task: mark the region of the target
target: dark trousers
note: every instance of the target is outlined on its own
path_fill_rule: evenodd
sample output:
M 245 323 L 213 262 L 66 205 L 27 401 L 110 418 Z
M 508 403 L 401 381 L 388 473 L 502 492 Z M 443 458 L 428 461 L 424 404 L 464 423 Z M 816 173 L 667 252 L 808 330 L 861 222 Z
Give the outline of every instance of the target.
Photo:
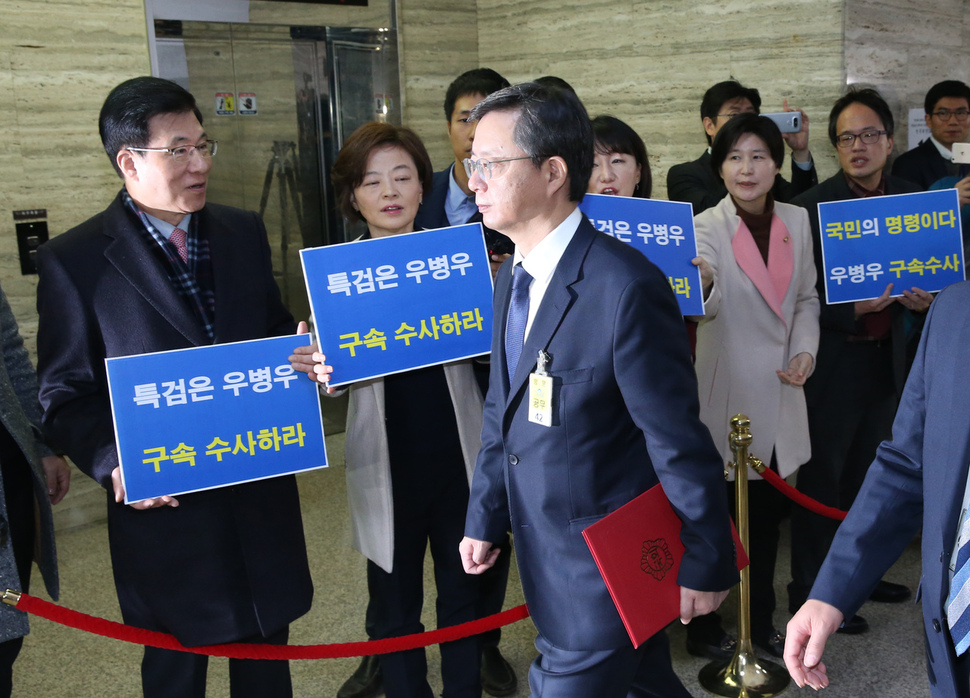
M 176 651 L 146 647 L 142 663 L 142 673 L 143 693 L 146 698 L 205 698 L 208 656 Z M 229 659 L 230 689 L 232 698 L 260 698 L 268 696 L 289 698 L 293 695 L 288 662 L 279 660 L 251 660 Z M 268 637 L 257 636 L 243 639 L 238 642 L 282 645 L 287 643 L 288 627 Z
M 438 628 L 475 620 L 479 593 L 479 578 L 465 573 L 458 552 L 458 546 L 463 536 L 468 497 L 468 488 L 464 467 L 459 464 L 447 483 L 432 483 L 422 478 L 397 478 L 394 483 L 394 552 L 392 573 L 387 573 L 371 561 L 367 565 L 369 600 L 367 614 L 367 631 L 372 640 L 423 632 L 424 628 L 420 620 L 423 602 L 424 557 L 430 543 L 437 594 L 436 611 Z M 444 698 L 481 696 L 480 669 L 480 640 L 476 636 L 440 645 Z M 424 648 L 382 655 L 380 659 L 385 695 L 389 698 L 432 698 L 433 694 L 426 679 L 427 665 Z
M 500 553 L 494 565 L 479 577 L 479 600 L 477 606 L 477 618 L 483 618 L 500 613 L 503 608 L 506 592 L 512 552 L 511 540 L 507 535 L 505 541 L 499 544 Z M 501 637 L 501 628 L 497 628 L 479 635 L 481 647 L 497 647 Z
M 557 648 L 539 635 L 535 644 L 540 654 L 532 663 L 529 678 L 530 688 L 535 698 L 690 698 L 689 694 L 672 669 L 668 640 L 665 632 L 659 632 L 635 650 L 630 644 L 614 650 L 567 651 Z
M 789 512 L 788 500 L 771 485 L 763 480 L 749 480 L 748 487 L 749 517 L 749 542 L 747 551 L 749 559 L 751 634 L 754 641 L 765 642 L 774 629 L 773 616 L 776 605 L 774 586 L 775 570 L 780 533 L 780 525 Z M 687 628 L 688 636 L 697 641 L 719 634 L 720 616 L 716 612 L 692 619 Z M 736 518 L 736 484 L 728 481 L 727 488 L 732 519 Z
M 823 384 L 811 386 L 808 410 L 812 457 L 798 472 L 797 487 L 799 491 L 823 504 L 845 510 L 849 509 L 860 489 L 879 444 L 890 436 L 897 403 L 894 385 L 891 343 L 857 342 L 845 344 L 837 362 Z M 805 602 L 838 528 L 839 522 L 810 512 L 798 505 L 792 508 L 792 581 L 788 586 L 790 610 L 795 611 Z

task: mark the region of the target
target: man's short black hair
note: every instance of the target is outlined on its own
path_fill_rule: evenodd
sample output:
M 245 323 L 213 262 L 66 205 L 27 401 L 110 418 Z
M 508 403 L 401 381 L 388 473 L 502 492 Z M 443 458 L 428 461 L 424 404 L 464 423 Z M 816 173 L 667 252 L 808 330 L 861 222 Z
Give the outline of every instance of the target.
M 828 129 L 828 135 L 833 146 L 837 146 L 837 122 L 840 115 L 846 108 L 855 103 L 859 103 L 872 109 L 882 121 L 882 127 L 887 133 L 887 139 L 894 135 L 894 119 L 891 109 L 879 92 L 871 88 L 853 88 L 836 101 L 830 113 Z
M 534 82 L 547 87 L 555 87 L 561 89 L 567 90 L 576 94 L 576 92 L 572 85 L 562 78 L 554 75 L 547 75 L 535 79 Z
M 586 192 L 593 165 L 594 141 L 591 123 L 584 106 L 576 95 L 571 91 L 532 82 L 527 82 L 506 88 L 494 93 L 478 104 L 471 113 L 471 120 L 479 121 L 488 113 L 499 111 L 517 112 L 519 116 L 512 137 L 515 144 L 531 157 L 533 165 L 538 168 L 551 157 L 557 156 L 565 160 L 569 182 L 569 201 L 580 202 Z
M 193 112 L 201 125 L 203 118 L 193 95 L 176 83 L 158 77 L 144 76 L 128 80 L 115 87 L 109 94 L 102 107 L 99 118 L 99 130 L 103 146 L 116 172 L 123 175 L 115 160 L 119 151 L 127 147 L 148 147 L 150 138 L 149 122 L 153 117 L 164 114 L 181 114 Z
M 485 97 L 497 91 L 510 85 L 508 81 L 494 70 L 487 68 L 477 68 L 463 73 L 450 84 L 447 90 L 444 105 L 444 109 L 447 121 L 451 121 L 457 100 L 462 97 L 472 95 L 481 95 Z
M 784 141 L 777 125 L 770 119 L 756 114 L 746 113 L 732 118 L 719 130 L 712 144 L 710 164 L 715 173 L 720 179 L 720 172 L 724 162 L 741 137 L 747 134 L 753 134 L 762 140 L 767 147 L 771 157 L 780 170 L 784 160 Z
M 756 114 L 760 112 L 761 98 L 757 89 L 745 87 L 735 79 L 716 83 L 705 92 L 700 109 L 701 119 L 708 118 L 715 122 L 722 107 L 726 102 L 742 98 L 748 100 L 753 106 Z M 707 138 L 710 145 L 712 140 L 708 134 Z
M 937 103 L 944 98 L 950 98 L 963 99 L 967 101 L 968 107 L 970 107 L 970 86 L 961 81 L 955 80 L 945 80 L 933 85 L 927 93 L 924 102 L 924 110 L 927 115 L 931 114 L 935 109 Z

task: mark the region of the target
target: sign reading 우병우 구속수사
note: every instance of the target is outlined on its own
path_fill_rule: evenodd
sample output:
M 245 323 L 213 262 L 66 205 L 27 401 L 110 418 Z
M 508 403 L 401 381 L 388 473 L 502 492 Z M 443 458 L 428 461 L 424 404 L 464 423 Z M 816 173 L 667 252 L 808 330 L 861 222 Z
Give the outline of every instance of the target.
M 481 225 L 477 223 L 301 250 L 301 258 L 321 350 L 334 370 L 330 384 L 334 386 L 489 353 L 491 341 L 492 303 L 492 278 Z
M 818 210 L 827 303 L 833 304 L 872 299 L 881 296 L 889 283 L 893 283 L 892 296 L 914 287 L 930 292 L 938 291 L 948 285 L 964 279 L 964 258 L 958 195 L 955 189 L 943 190 L 819 203 Z
M 128 503 L 164 495 L 175 495 L 325 467 L 327 460 L 317 385 L 292 368 L 287 358 L 296 346 L 309 343 L 309 335 L 279 337 L 106 359 L 106 365 L 119 461 Z
M 691 204 L 687 203 L 607 195 L 586 194 L 580 206 L 596 229 L 629 244 L 644 253 L 667 276 L 683 315 L 704 315 L 699 268 L 690 263 L 697 253 Z

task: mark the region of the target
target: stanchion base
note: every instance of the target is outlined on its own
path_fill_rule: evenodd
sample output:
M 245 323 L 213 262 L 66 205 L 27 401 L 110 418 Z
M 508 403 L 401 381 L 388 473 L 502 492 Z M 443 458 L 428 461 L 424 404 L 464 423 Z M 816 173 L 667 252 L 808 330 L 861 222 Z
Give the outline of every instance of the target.
M 775 696 L 785 691 L 790 683 L 790 676 L 785 668 L 767 660 L 759 660 L 753 653 L 738 652 L 729 662 L 710 662 L 699 673 L 698 680 L 703 688 L 714 695 L 729 698 L 750 698 Z

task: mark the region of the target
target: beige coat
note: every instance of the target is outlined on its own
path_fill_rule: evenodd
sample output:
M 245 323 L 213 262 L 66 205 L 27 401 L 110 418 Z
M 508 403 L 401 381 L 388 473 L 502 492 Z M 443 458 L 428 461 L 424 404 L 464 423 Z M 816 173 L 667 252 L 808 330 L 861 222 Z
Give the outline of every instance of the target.
M 393 503 L 388 445 L 384 421 L 384 381 L 380 378 L 355 383 L 351 388 L 348 411 L 345 452 L 346 478 L 352 529 L 352 546 L 388 573 L 392 572 L 394 546 Z M 455 413 L 466 472 L 470 484 L 481 441 L 483 402 L 470 360 L 443 365 Z
M 733 459 L 728 440 L 731 417 L 740 412 L 750 417 L 753 442 L 749 452 L 768 463 L 774 449 L 780 474 L 786 478 L 811 456 L 804 388 L 782 384 L 775 370 L 786 370 L 792 357 L 805 351 L 815 358 L 819 339 L 819 310 L 811 233 L 807 212 L 803 208 L 775 202 L 767 268 L 750 233 L 739 217 L 729 194 L 718 205 L 694 217 L 699 255 L 709 262 L 716 276 L 698 328 L 696 358 L 701 420 L 708 426 L 725 462 Z

